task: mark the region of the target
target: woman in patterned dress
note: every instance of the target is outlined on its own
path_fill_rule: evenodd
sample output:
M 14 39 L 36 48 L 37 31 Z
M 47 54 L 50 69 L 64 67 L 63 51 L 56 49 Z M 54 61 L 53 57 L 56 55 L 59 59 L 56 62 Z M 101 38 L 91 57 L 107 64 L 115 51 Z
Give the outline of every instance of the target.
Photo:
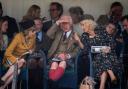
M 82 35 L 81 41 L 78 35 L 76 33 L 74 38 L 77 40 L 80 47 L 80 48 L 84 50 L 84 52 L 88 52 L 87 53 L 91 51 L 91 46 L 105 46 L 102 50 L 102 52 L 100 53 L 92 53 L 92 60 L 94 72 L 94 77 L 100 80 L 100 85 L 99 89 L 105 89 L 105 84 L 108 76 L 109 76 L 112 82 L 117 80 L 117 77 L 115 76 L 115 72 L 120 72 L 118 71 L 119 69 L 117 65 L 120 65 L 117 59 L 117 57 L 115 53 L 112 37 L 109 36 L 105 30 L 104 31 L 102 30 L 103 31 L 96 30 L 96 26 L 97 26 L 95 22 L 92 20 L 82 20 L 80 23 L 82 28 L 84 32 Z

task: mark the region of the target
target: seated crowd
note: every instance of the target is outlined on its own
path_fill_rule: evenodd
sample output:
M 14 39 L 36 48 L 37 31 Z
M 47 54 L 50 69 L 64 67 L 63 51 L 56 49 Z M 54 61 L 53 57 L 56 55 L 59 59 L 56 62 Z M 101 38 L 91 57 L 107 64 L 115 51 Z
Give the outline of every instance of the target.
M 46 64 L 50 66 L 47 77 L 50 79 L 48 80 L 55 82 L 61 79 L 65 72 L 68 66 L 72 65 L 72 61 L 78 56 L 78 53 L 80 53 L 78 60 L 92 60 L 89 64 L 89 62 L 82 65 L 77 65 L 82 67 L 81 70 L 84 71 L 84 74 L 77 74 L 80 76 L 78 80 L 81 82 L 85 76 L 91 76 L 95 80 L 99 82 L 98 89 L 106 89 L 106 84 L 110 78 L 111 84 L 116 84 L 119 80 L 125 83 L 124 89 L 128 87 L 127 83 L 128 73 L 127 67 L 128 61 L 127 62 L 128 54 L 128 15 L 122 16 L 123 10 L 123 5 L 119 2 L 115 2 L 111 5 L 109 13 L 104 15 L 99 16 L 97 21 L 94 20 L 93 16 L 88 14 L 84 14 L 83 10 L 80 6 L 76 6 L 69 8 L 69 15 L 63 15 L 63 7 L 60 3 L 56 2 L 52 2 L 49 7 L 49 10 L 51 19 L 46 21 L 45 17 L 40 19 L 41 8 L 37 5 L 33 5 L 29 8 L 27 12 L 23 17 L 20 23 L 17 23 L 15 19 L 11 17 L 7 16 L 2 16 L 3 11 L 1 3 L 0 6 L 0 66 L 0 70 L 4 69 L 5 72 L 0 74 L 1 77 L 0 82 L 0 89 L 4 89 L 12 82 L 15 65 L 16 63 L 18 66 L 18 75 L 21 73 L 26 64 L 28 64 L 29 69 L 34 69 L 43 68 L 44 64 L 43 66 L 44 59 L 39 57 L 34 59 L 34 58 L 28 60 L 27 54 L 31 55 L 36 52 L 44 52 L 46 59 Z M 86 67 L 89 65 L 92 65 L 93 73 L 90 72 L 90 68 Z M 124 77 L 124 80 L 120 80 L 122 76 Z M 38 77 L 37 75 L 32 77 Z M 40 79 L 38 82 L 42 82 Z M 29 72 L 34 72 L 33 70 Z M 39 86 L 42 84 L 40 83 Z M 78 85 L 79 87 L 79 82 Z

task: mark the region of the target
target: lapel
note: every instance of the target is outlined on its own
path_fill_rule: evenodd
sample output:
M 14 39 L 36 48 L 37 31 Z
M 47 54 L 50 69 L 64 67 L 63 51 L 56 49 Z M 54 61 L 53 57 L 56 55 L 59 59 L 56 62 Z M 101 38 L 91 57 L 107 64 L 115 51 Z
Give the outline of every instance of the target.
M 75 42 L 73 38 L 73 33 L 74 35 L 73 29 L 69 37 L 68 38 L 68 43 L 66 51 L 69 51 L 71 47 L 72 47 L 74 42 Z
M 60 43 L 63 36 L 63 31 L 61 30 L 57 35 L 55 39 L 55 42 L 56 46 L 55 45 L 56 49 L 57 49 Z
M 48 57 L 52 57 L 52 56 L 57 49 L 60 43 L 61 39 L 63 35 L 63 31 L 60 29 L 58 30 L 61 30 L 57 32 L 55 39 L 53 42 L 51 47 L 49 51 Z

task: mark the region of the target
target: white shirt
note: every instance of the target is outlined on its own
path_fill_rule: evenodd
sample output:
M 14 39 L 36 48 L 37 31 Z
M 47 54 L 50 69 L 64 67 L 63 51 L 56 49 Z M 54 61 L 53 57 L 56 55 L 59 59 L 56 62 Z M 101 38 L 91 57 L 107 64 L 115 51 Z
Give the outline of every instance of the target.
M 72 31 L 71 29 L 70 31 L 66 32 L 66 37 L 68 38 L 70 35 Z M 64 31 L 63 36 L 65 33 Z

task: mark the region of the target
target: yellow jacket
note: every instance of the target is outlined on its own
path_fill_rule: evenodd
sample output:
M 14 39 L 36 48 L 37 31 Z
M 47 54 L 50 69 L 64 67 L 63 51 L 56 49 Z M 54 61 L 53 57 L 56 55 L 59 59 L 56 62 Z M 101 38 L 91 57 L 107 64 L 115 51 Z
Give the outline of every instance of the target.
M 21 32 L 22 33 L 18 33 L 14 38 L 9 46 L 6 50 L 5 55 L 3 60 L 3 64 L 6 66 L 11 66 L 7 64 L 7 60 L 10 62 L 12 63 L 10 64 L 14 64 L 15 63 L 17 59 L 16 58 L 20 57 L 20 56 L 31 49 L 34 49 L 35 45 L 35 36 L 31 38 L 28 40 L 26 41 L 28 42 L 25 41 L 23 33 Z

